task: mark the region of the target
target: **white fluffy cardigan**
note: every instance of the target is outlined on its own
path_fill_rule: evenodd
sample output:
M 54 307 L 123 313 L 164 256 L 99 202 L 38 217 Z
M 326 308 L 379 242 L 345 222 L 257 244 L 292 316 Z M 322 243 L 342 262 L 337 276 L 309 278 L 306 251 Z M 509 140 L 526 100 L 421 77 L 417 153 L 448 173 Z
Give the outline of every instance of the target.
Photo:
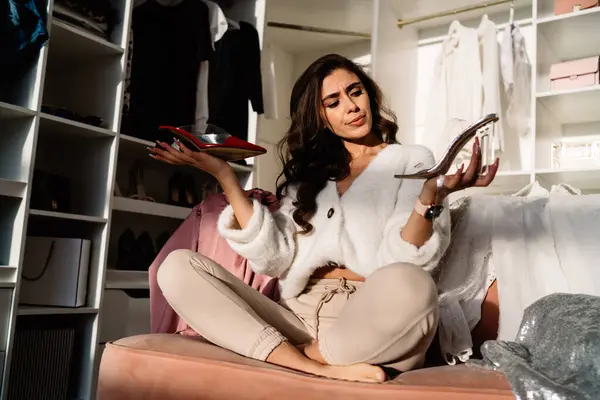
M 409 173 L 433 166 L 434 160 L 432 152 L 423 146 L 394 144 L 386 147 L 377 155 L 340 198 L 334 181 L 329 181 L 324 189 L 317 196 L 317 211 L 310 221 L 314 228 L 312 232 L 306 235 L 298 234 L 299 228 L 292 218 L 294 190 L 283 201 L 279 211 L 272 213 L 257 201 L 253 202 L 254 212 L 245 229 L 239 229 L 231 206 L 226 207 L 218 218 L 218 230 L 235 252 L 248 259 L 254 272 L 280 278 L 281 296 L 285 299 L 300 295 L 315 269 L 332 261 L 366 277 L 379 268 L 392 263 L 403 262 L 418 265 L 429 271 L 434 269 L 448 246 L 450 237 L 450 218 L 448 208 L 435 220 L 433 234 L 423 246 L 418 247 L 403 240 L 400 233 L 412 212 L 416 200 L 422 188 L 423 180 L 402 180 L 394 178 L 394 174 Z

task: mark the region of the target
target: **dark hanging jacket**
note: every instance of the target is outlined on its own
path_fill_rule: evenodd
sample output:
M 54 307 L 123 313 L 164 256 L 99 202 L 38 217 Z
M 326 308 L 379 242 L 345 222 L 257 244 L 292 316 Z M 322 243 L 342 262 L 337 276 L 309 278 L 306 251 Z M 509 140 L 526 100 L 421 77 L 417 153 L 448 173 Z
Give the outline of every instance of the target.
M 170 140 L 157 131 L 159 125 L 181 126 L 194 124 L 195 118 L 197 82 L 201 62 L 209 59 L 212 52 L 212 39 L 210 34 L 209 11 L 206 4 L 197 0 L 184 0 L 176 5 L 164 6 L 155 1 L 148 1 L 134 9 L 132 18 L 133 48 L 130 83 L 130 102 L 129 115 L 124 116 L 122 132 L 131 135 L 153 141 L 157 139 Z
M 209 123 L 219 126 L 232 135 L 242 139 L 248 139 L 248 100 L 250 100 L 254 111 L 260 114 L 264 113 L 261 71 L 260 48 L 258 32 L 250 23 L 240 22 L 240 29 L 229 28 L 222 38 L 215 43 L 215 50 L 209 62 L 209 78 L 208 82 L 209 106 Z

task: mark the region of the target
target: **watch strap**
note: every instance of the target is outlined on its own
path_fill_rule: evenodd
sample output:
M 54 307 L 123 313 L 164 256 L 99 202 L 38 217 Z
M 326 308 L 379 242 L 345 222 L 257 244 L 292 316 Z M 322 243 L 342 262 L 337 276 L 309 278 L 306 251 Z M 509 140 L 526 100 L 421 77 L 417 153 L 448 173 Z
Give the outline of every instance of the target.
M 417 196 L 417 199 L 415 203 L 414 210 L 420 215 L 424 217 L 426 213 L 432 205 L 425 205 L 421 202 L 419 198 Z

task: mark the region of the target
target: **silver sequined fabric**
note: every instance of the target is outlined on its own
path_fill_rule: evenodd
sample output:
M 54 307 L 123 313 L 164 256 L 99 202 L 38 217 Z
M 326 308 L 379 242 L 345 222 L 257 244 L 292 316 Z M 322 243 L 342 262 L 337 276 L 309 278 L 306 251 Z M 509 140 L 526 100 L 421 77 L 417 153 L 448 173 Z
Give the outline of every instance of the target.
M 509 381 L 517 400 L 600 400 L 600 297 L 580 294 L 565 294 L 559 293 L 546 296 L 533 303 L 526 309 L 515 342 L 494 340 L 486 342 L 481 349 L 484 361 L 469 361 L 468 364 L 482 366 L 503 372 Z

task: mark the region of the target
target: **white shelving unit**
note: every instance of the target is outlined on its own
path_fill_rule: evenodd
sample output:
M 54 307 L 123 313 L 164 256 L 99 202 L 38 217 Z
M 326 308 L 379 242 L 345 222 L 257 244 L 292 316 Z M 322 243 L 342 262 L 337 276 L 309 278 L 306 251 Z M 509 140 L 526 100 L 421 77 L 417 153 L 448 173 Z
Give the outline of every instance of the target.
M 108 41 L 52 17 L 53 1 L 49 0 L 47 8 L 50 38 L 40 52 L 37 61 L 9 93 L 0 93 L 0 128 L 4 143 L 0 151 L 0 347 L 1 399 L 9 399 L 9 388 L 12 381 L 11 368 L 18 360 L 12 357 L 20 326 L 28 325 L 27 321 L 50 321 L 57 326 L 75 329 L 74 363 L 71 367 L 69 398 L 90 399 L 95 397 L 96 375 L 104 342 L 132 333 L 135 329 L 123 324 L 133 319 L 148 332 L 149 304 L 147 295 L 131 299 L 128 291 L 148 291 L 148 271 L 117 270 L 119 237 L 125 229 L 131 229 L 137 236 L 147 231 L 155 241 L 162 232 L 172 233 L 189 214 L 192 208 L 169 205 L 169 178 L 177 172 L 191 176 L 198 195 L 208 175 L 194 169 L 167 165 L 151 159 L 146 148 L 155 144 L 145 140 L 120 134 L 121 116 L 128 37 L 133 7 L 132 0 L 111 0 L 120 20 Z M 19 295 L 27 235 L 84 238 L 92 241 L 86 304 L 79 308 L 20 305 Z M 31 193 L 36 177 L 34 171 L 57 174 L 68 178 L 70 182 L 69 208 L 53 211 L 31 208 Z M 264 0 L 236 1 L 224 10 L 228 17 L 253 23 L 262 37 Z M 80 115 L 101 117 L 103 124 L 99 127 L 50 114 L 42 107 L 48 105 L 63 107 Z M 130 173 L 133 166 L 143 168 L 142 181 L 146 194 L 156 201 L 147 201 L 130 198 L 132 188 Z M 245 188 L 253 187 L 257 178 L 251 158 L 247 166 L 231 164 Z M 250 107 L 249 140 L 257 142 L 257 117 Z M 124 197 L 114 195 L 117 186 Z
M 589 38 L 596 37 L 600 30 L 600 7 L 554 16 L 554 0 L 516 0 L 515 5 L 515 20 L 525 31 L 529 56 L 532 63 L 532 109 L 531 132 L 520 143 L 520 154 L 499 154 L 501 159 L 518 158 L 518 163 L 502 163 L 499 174 L 487 192 L 498 194 L 512 194 L 526 185 L 537 181 L 549 190 L 555 184 L 568 183 L 587 193 L 600 193 L 600 163 L 582 168 L 556 168 L 552 162 L 552 145 L 560 140 L 600 138 L 600 85 L 565 91 L 550 91 L 549 68 L 554 63 L 600 55 L 600 43 Z M 509 19 L 509 2 L 500 5 L 484 7 L 470 12 L 428 20 L 398 28 L 397 21 L 425 16 L 466 6 L 480 5 L 485 2 L 474 0 L 453 0 L 445 2 L 422 1 L 417 7 L 413 2 L 399 0 L 374 0 L 372 60 L 374 77 L 381 86 L 400 122 L 399 139 L 405 143 L 426 143 L 420 130 L 419 107 L 426 107 L 427 89 L 418 85 L 419 80 L 428 86 L 433 72 L 419 57 L 433 61 L 433 53 L 427 54 L 422 47 L 441 42 L 446 36 L 451 21 L 457 19 L 466 26 L 477 27 L 484 13 L 499 26 L 499 39 Z

